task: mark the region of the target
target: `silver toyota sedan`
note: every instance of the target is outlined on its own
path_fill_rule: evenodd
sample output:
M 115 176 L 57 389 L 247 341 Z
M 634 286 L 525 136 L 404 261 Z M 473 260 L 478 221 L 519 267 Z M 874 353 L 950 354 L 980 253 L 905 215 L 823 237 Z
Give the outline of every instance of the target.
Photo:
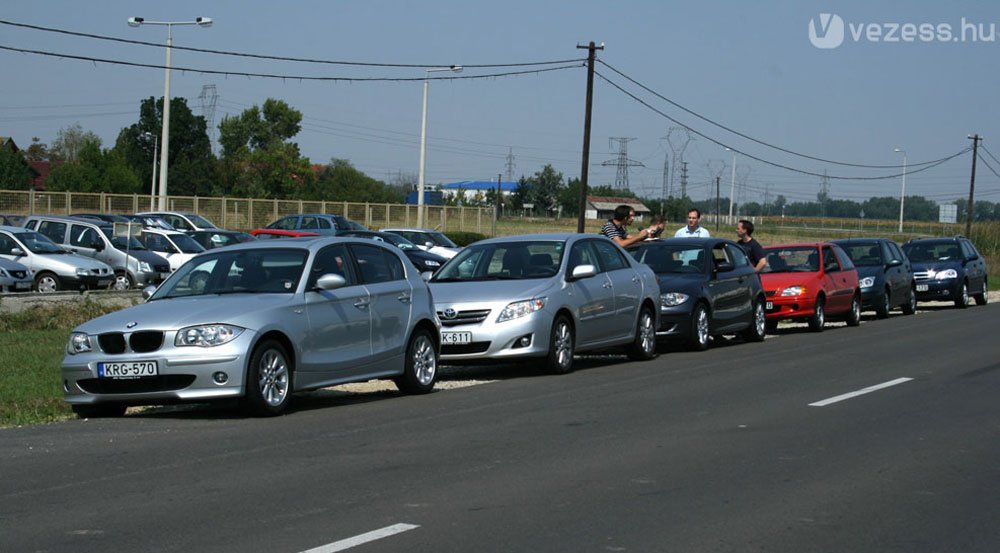
M 574 352 L 624 346 L 630 358 L 647 361 L 655 356 L 659 293 L 659 286 L 655 275 L 649 267 L 636 261 L 610 240 L 598 235 L 562 233 L 513 236 L 480 241 L 466 247 L 444 265 L 429 281 L 441 325 L 441 362 L 460 364 L 481 361 L 519 361 L 529 357 L 542 360 L 551 373 L 571 372 Z
M 403 393 L 428 393 L 436 382 L 440 328 L 428 287 L 401 251 L 366 239 L 316 237 L 277 241 L 244 243 L 206 252 L 185 263 L 157 289 L 148 288 L 146 303 L 88 321 L 71 332 L 61 367 L 65 397 L 79 417 L 121 416 L 128 405 L 238 398 L 247 413 L 264 416 L 284 413 L 294 392 L 377 378 L 392 378 Z

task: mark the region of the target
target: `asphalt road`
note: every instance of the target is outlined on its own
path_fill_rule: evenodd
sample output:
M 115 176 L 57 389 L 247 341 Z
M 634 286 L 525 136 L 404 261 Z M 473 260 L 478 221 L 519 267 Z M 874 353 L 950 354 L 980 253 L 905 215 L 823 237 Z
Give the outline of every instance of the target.
M 621 357 L 580 357 L 576 373 L 551 377 L 525 366 L 447 372 L 446 379 L 475 377 L 493 382 L 413 398 L 385 392 L 349 395 L 318 392 L 301 399 L 294 413 L 275 419 L 247 419 L 220 408 L 156 409 L 122 419 L 77 421 L 28 428 L 0 429 L 0 550 L 4 552 L 324 552 L 730 552 L 1000 552 L 1000 306 L 945 308 L 814 333 L 788 328 L 760 345 L 726 342 L 701 353 L 669 352 L 648 363 L 632 363 Z M 832 398 L 885 383 L 892 385 L 837 401 Z

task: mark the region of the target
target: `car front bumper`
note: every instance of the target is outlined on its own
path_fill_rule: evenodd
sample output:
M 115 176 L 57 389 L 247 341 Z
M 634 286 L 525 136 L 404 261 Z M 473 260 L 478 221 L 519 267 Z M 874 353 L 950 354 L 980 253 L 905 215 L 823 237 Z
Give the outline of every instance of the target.
M 815 305 L 815 297 L 796 296 L 774 296 L 767 297 L 765 306 L 771 306 L 766 311 L 766 320 L 773 321 L 788 319 L 806 318 L 814 315 Z
M 454 362 L 470 363 L 474 362 L 516 360 L 522 358 L 543 357 L 549 354 L 549 346 L 553 317 L 542 310 L 520 318 L 498 323 L 494 313 L 481 323 L 449 326 L 443 325 L 441 329 L 442 339 L 440 358 L 443 363 Z M 446 344 L 446 335 L 456 332 L 471 332 L 471 342 L 467 344 Z M 525 338 L 528 343 L 523 345 Z
M 960 287 L 960 281 L 957 279 L 948 279 L 946 280 L 924 280 L 916 282 L 916 296 L 918 301 L 950 301 L 958 298 L 961 292 Z

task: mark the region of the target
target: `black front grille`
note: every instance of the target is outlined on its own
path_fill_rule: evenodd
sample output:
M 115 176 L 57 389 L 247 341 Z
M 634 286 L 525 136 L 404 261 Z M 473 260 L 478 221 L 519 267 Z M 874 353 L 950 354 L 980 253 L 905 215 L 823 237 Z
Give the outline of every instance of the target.
M 17 279 L 23 279 L 27 277 L 27 271 L 25 270 L 8 270 L 11 276 Z
M 156 272 L 163 273 L 168 273 L 170 272 L 170 268 L 169 264 L 158 264 L 153 266 L 153 268 Z
M 158 392 L 179 390 L 190 386 L 196 378 L 194 375 L 164 375 L 154 377 L 130 379 L 102 379 L 96 378 L 77 380 L 79 387 L 88 393 L 97 394 L 125 394 Z
M 487 351 L 491 343 L 489 340 L 484 342 L 473 342 L 468 344 L 456 345 L 441 345 L 441 355 L 455 355 L 481 353 Z
M 106 333 L 98 335 L 98 342 L 102 351 L 108 354 L 120 354 L 125 353 L 129 350 L 136 353 L 146 353 L 156 351 L 163 345 L 163 333 L 160 331 L 139 331 L 127 335 L 120 333 Z M 126 344 L 129 346 L 127 351 Z
M 438 316 L 443 326 L 453 326 L 469 324 L 474 324 L 484 321 L 490 312 L 489 308 L 484 310 L 475 310 L 459 311 L 452 317 L 447 317 L 443 311 L 438 311 Z

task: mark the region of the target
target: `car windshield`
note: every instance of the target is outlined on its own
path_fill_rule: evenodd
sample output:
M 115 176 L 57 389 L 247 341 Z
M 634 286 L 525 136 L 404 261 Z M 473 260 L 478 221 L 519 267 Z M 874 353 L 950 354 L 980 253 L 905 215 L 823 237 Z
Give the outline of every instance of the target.
M 819 272 L 819 253 L 818 248 L 810 246 L 801 246 L 797 247 L 765 248 L 768 263 L 761 272 L 766 273 L 811 272 Z
M 562 241 L 515 241 L 483 244 L 467 247 L 445 265 L 432 277 L 431 282 L 475 281 L 532 279 L 552 277 L 558 273 L 566 243 Z
M 193 214 L 188 214 L 187 217 L 196 227 L 208 229 L 217 228 L 214 224 L 203 217 L 199 215 Z
M 135 236 L 115 236 L 112 227 L 101 227 L 102 232 L 111 242 L 116 249 L 133 251 L 148 250 Z
M 675 244 L 660 243 L 642 247 L 630 248 L 629 252 L 636 260 L 649 266 L 656 273 L 704 273 L 705 260 L 711 256 L 703 247 L 684 244 Z
M 845 251 L 855 266 L 880 266 L 884 264 L 879 243 L 872 242 L 870 243 L 860 243 L 840 244 L 841 248 Z
M 39 254 L 65 254 L 67 252 L 47 237 L 36 232 L 27 232 L 25 233 L 19 233 L 17 237 L 29 251 Z
M 237 250 L 231 251 L 221 250 L 198 257 L 182 266 L 166 281 L 159 288 L 149 300 L 155 300 L 181 297 L 245 293 L 294 293 L 302 276 L 308 254 L 307 250 L 299 248 L 269 248 L 267 249 Z
M 439 246 L 451 248 L 455 248 L 459 247 L 444 234 L 436 231 L 424 233 L 424 235 L 429 237 L 432 242 L 436 245 Z
M 923 262 L 957 260 L 962 258 L 962 254 L 958 244 L 951 242 L 943 242 L 941 243 L 917 243 L 904 245 L 904 252 L 912 262 Z
M 180 251 L 187 254 L 199 253 L 205 250 L 200 244 L 185 234 L 171 234 L 167 236 Z

